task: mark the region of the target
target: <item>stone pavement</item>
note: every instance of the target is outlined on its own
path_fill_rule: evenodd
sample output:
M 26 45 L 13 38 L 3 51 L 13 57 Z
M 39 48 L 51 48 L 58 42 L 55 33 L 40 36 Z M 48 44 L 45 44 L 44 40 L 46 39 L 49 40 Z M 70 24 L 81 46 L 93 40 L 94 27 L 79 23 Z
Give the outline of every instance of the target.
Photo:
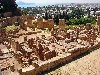
M 69 62 L 59 66 L 54 69 L 51 70 L 41 74 L 44 75 L 100 75 L 100 48 L 94 51 L 89 52 L 82 54 L 82 55 L 75 58 Z

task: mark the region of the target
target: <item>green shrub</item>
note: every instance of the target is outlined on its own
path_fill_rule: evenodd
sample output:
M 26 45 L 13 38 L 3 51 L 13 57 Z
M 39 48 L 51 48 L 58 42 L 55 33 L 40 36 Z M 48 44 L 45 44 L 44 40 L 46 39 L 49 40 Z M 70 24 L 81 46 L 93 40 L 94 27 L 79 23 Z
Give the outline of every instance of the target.
M 96 18 L 79 18 L 81 19 L 76 19 L 66 20 L 66 25 L 79 25 L 84 24 L 85 26 L 87 22 L 88 23 L 95 24 L 96 22 Z

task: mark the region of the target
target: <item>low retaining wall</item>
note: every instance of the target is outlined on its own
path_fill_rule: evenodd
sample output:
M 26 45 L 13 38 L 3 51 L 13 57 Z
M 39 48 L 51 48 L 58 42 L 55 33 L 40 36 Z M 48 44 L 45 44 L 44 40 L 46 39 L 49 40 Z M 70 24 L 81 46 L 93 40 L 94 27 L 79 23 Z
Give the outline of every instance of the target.
M 20 73 L 20 75 L 33 75 L 31 74 L 35 75 L 41 72 L 48 70 L 57 66 L 58 65 L 63 63 L 72 59 L 72 57 L 71 53 L 66 53 L 66 55 L 60 55 L 56 57 L 52 57 L 54 58 L 47 60 L 49 61 L 44 61 L 43 63 L 39 64 L 39 67 L 35 68 L 32 70 L 25 72 Z
M 33 31 L 35 32 L 31 32 L 20 34 L 15 34 L 17 35 L 10 34 L 9 36 L 14 38 L 18 38 L 23 35 L 30 35 L 34 34 L 41 33 L 41 31 L 36 31 L 38 32 Z
M 92 46 L 83 48 L 78 48 L 78 50 L 76 50 L 76 51 L 71 53 L 67 53 L 64 55 L 62 54 L 52 58 L 52 59 L 47 60 L 49 61 L 43 61 L 43 63 L 39 64 L 39 67 L 35 68 L 34 68 L 31 70 L 26 72 L 22 72 L 21 70 L 20 75 L 36 75 L 44 71 L 48 70 L 57 66 L 58 65 L 66 62 L 77 56 L 90 50 L 96 49 L 100 47 L 100 43 L 99 43 L 95 45 L 91 47 Z

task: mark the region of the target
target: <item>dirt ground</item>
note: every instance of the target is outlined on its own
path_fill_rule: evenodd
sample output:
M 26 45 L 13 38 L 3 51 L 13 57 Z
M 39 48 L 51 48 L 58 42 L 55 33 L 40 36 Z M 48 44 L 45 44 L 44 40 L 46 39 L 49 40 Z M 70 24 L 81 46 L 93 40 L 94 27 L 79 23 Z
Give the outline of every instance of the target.
M 100 47 L 99 49 L 89 52 L 87 52 L 81 55 L 66 63 L 58 66 L 53 69 L 52 69 L 49 71 L 47 71 L 41 74 L 42 75 L 100 75 Z

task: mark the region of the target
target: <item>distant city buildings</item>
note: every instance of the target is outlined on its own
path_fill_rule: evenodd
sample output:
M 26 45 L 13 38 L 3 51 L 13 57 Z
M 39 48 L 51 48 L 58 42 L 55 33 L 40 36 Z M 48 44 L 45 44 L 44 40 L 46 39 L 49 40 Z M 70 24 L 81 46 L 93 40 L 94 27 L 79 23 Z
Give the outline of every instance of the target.
M 64 12 L 68 14 L 72 12 L 74 8 L 78 8 L 83 10 L 84 12 L 89 12 L 89 15 L 94 17 L 96 16 L 96 15 L 100 10 L 100 4 L 98 3 L 69 3 L 65 4 L 59 4 L 53 5 L 43 6 L 39 7 L 41 6 L 32 7 L 28 7 L 26 8 L 22 7 L 24 8 L 19 7 L 22 11 L 27 10 L 28 12 L 26 13 L 33 14 L 34 14 L 36 19 L 37 18 L 43 17 L 43 19 L 46 14 L 44 13 L 46 13 L 53 18 L 54 18 L 54 15 L 62 13 L 61 14 Z M 89 16 L 88 15 L 87 13 L 83 16 L 85 17 Z

